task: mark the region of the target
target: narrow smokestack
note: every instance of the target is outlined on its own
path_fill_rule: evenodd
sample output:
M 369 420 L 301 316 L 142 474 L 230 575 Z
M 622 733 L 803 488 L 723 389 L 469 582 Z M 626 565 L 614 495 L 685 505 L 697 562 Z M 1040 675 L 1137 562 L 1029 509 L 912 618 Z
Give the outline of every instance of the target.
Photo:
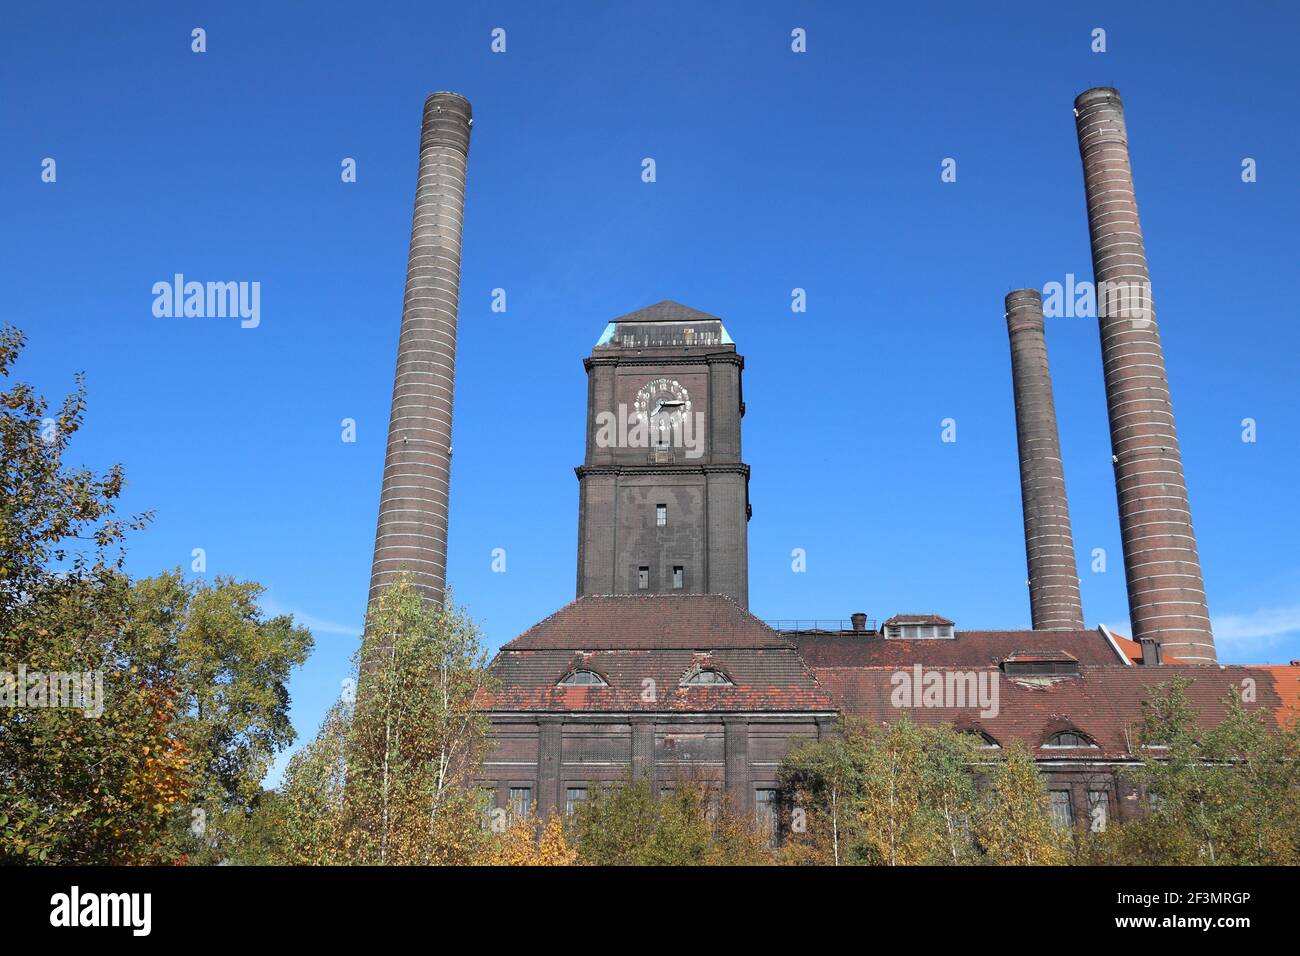
M 1216 657 L 1158 329 L 1150 293 L 1149 277 L 1130 164 L 1123 107 L 1118 90 L 1103 87 L 1086 91 L 1076 98 L 1074 110 L 1084 173 L 1107 398 L 1133 638 L 1158 640 L 1166 652 L 1190 663 L 1215 663 Z
M 1020 289 L 1005 296 L 1005 312 L 1010 344 L 1032 623 L 1035 630 L 1084 630 L 1077 570 L 1045 339 L 1041 294 L 1035 289 Z
M 391 414 L 369 596 L 372 605 L 381 589 L 405 571 L 430 604 L 442 605 L 444 599 L 453 396 L 462 229 L 467 161 L 472 114 L 469 102 L 457 93 L 437 92 L 426 98 L 423 115 L 419 168 Z

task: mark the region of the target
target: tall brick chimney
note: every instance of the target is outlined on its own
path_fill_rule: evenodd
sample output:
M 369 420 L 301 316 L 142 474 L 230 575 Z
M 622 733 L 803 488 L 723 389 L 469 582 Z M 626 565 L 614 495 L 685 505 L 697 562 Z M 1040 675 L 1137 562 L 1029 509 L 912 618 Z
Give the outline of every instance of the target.
M 1045 339 L 1041 294 L 1032 288 L 1010 292 L 1005 298 L 1005 312 L 1010 344 L 1032 624 L 1035 630 L 1084 630 L 1078 577 Z
M 372 605 L 381 589 L 405 571 L 430 604 L 441 605 L 444 601 L 453 397 L 462 230 L 467 162 L 472 114 L 470 103 L 457 93 L 437 92 L 426 98 L 423 115 L 419 167 L 391 413 L 369 595 Z
M 1074 110 L 1084 173 L 1104 371 L 1133 639 L 1159 641 L 1164 651 L 1192 664 L 1217 662 L 1158 330 L 1150 294 L 1149 275 L 1133 183 L 1122 100 L 1117 89 L 1102 87 L 1088 90 L 1076 97 Z

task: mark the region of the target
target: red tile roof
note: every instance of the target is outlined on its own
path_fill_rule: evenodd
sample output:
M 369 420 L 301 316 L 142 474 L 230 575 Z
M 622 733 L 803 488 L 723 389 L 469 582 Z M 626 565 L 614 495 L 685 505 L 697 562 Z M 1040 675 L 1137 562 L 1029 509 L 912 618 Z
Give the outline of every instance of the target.
M 792 642 L 747 612 L 728 597 L 720 595 L 653 595 L 586 596 L 575 600 L 505 645 L 502 650 L 547 649 L 672 649 L 701 650 L 725 648 L 793 648 Z
M 800 653 L 813 668 L 832 666 L 910 666 L 917 662 L 929 666 L 975 667 L 996 665 L 1014 654 L 1030 655 L 1057 652 L 1066 652 L 1084 664 L 1107 665 L 1122 663 L 1115 650 L 1099 631 L 1019 631 L 956 631 L 953 639 L 886 639 L 874 634 L 793 634 Z
M 1032 651 L 1024 650 L 1017 650 L 1005 658 L 1003 662 L 1023 663 L 1040 662 L 1077 662 L 1078 658 L 1063 650 L 1044 649 Z
M 888 724 L 905 713 L 922 726 L 948 723 L 983 731 L 1003 746 L 1018 738 L 1030 745 L 1041 759 L 1120 757 L 1133 754 L 1144 714 L 1143 701 L 1177 676 L 1189 680 L 1186 696 L 1207 725 L 1218 722 L 1226 713 L 1225 701 L 1231 689 L 1241 690 L 1244 679 L 1255 680 L 1255 701 L 1246 707 L 1263 709 L 1279 723 L 1300 703 L 1300 668 L 1175 666 L 1133 667 L 1118 665 L 1082 666 L 1079 677 L 1010 679 L 991 666 L 975 669 L 998 684 L 996 716 L 982 716 L 979 707 L 894 707 L 895 675 L 908 668 L 884 667 L 814 667 L 814 673 L 844 713 Z M 1097 743 L 1097 749 L 1065 750 L 1040 746 L 1056 731 L 1076 729 Z M 926 667 L 925 671 L 943 671 L 937 667 Z
M 1110 634 L 1124 655 L 1135 664 L 1142 665 L 1143 657 L 1141 642 L 1134 641 L 1112 630 Z M 1166 664 L 1181 664 L 1185 662 L 1180 659 L 1166 653 L 1162 655 L 1162 662 Z
M 490 667 L 500 682 L 499 692 L 482 700 L 483 709 L 494 711 L 638 711 L 645 712 L 834 711 L 834 705 L 789 641 L 725 597 L 713 595 L 629 595 L 580 598 L 503 646 Z M 733 684 L 681 687 L 682 679 L 699 665 L 721 670 Z M 560 680 L 575 668 L 600 673 L 609 686 L 556 686 Z

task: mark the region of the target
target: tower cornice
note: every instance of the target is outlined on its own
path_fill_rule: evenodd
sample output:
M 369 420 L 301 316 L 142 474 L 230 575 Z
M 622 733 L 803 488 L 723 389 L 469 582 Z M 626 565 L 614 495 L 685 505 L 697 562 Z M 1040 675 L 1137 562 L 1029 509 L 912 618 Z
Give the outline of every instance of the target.
M 730 364 L 744 369 L 744 357 L 735 352 L 688 353 L 667 351 L 657 355 L 632 354 L 596 355 L 586 356 L 583 360 L 584 368 L 588 371 L 597 366 L 611 367 L 624 365 L 631 366 L 658 366 L 667 364 L 680 365 L 703 365 Z
M 738 474 L 748 479 L 750 472 L 750 465 L 743 463 L 715 463 L 695 465 L 678 464 L 612 465 L 582 465 L 574 467 L 575 473 L 579 480 L 587 476 L 604 475 L 663 475 Z

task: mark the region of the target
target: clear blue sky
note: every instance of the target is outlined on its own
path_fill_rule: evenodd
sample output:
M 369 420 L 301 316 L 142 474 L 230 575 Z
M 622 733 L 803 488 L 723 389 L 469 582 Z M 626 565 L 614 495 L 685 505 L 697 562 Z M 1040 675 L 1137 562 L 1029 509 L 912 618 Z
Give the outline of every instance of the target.
M 610 317 L 668 297 L 723 316 L 746 359 L 744 452 L 752 468 L 751 609 L 763 618 L 939 611 L 969 629 L 1029 624 L 1003 294 L 1092 271 L 1071 99 L 1090 85 L 1118 85 L 1127 103 L 1137 186 L 1209 599 L 1224 661 L 1282 661 L 1300 655 L 1300 541 L 1296 291 L 1298 14 L 1284 4 L 1204 5 L 1033 3 L 991 14 L 982 4 L 710 4 L 82 4 L 10 6 L 0 44 L 3 317 L 31 335 L 19 374 L 56 398 L 85 370 L 91 409 L 74 458 L 97 468 L 124 463 L 127 509 L 157 508 L 156 524 L 131 542 L 130 570 L 142 575 L 189 563 L 192 548 L 206 548 L 209 571 L 264 582 L 270 610 L 294 612 L 315 629 L 318 652 L 293 683 L 295 724 L 310 734 L 343 679 L 363 619 L 400 316 L 423 96 L 434 89 L 462 91 L 474 104 L 462 285 L 449 579 L 495 647 L 572 598 L 585 388 L 581 361 Z M 1126 626 L 1126 602 L 1095 319 L 1055 319 L 1048 332 L 1087 622 Z M 179 272 L 193 279 L 261 282 L 261 327 L 242 330 L 236 320 L 154 318 L 151 287 Z M 789 311 L 793 287 L 807 289 L 807 314 Z M 807 54 L 790 52 L 792 28 L 807 29 Z M 358 182 L 340 182 L 342 158 L 357 159 Z M 494 287 L 507 289 L 508 313 L 489 311 Z M 958 442 L 940 442 L 940 421 L 957 419 Z M 1108 552 L 1106 574 L 1087 570 L 1095 547 Z M 508 573 L 491 573 L 491 551 L 506 548 Z M 808 573 L 791 573 L 794 547 L 807 549 Z M 192 28 L 207 30 L 207 53 L 191 53 Z M 494 27 L 507 30 L 507 53 L 489 51 Z M 1107 52 L 1090 52 L 1092 28 L 1107 30 Z M 1258 161 L 1258 183 L 1241 182 L 1244 157 Z M 342 418 L 357 420 L 356 444 L 340 441 Z M 957 183 L 939 181 L 945 157 L 957 159 Z M 641 182 L 642 158 L 656 159 L 658 182 Z M 43 158 L 57 160 L 57 183 L 41 182 Z M 1258 441 L 1240 440 L 1245 417 L 1257 420 Z

